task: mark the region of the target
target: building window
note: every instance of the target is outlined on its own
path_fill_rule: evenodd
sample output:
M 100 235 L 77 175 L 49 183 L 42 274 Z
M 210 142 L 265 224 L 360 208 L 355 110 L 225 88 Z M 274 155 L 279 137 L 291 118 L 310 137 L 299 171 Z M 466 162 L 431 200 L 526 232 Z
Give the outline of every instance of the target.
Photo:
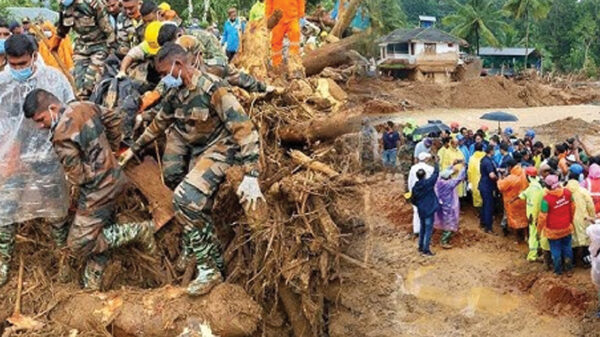
M 436 44 L 434 43 L 425 43 L 424 50 L 425 54 L 436 54 Z

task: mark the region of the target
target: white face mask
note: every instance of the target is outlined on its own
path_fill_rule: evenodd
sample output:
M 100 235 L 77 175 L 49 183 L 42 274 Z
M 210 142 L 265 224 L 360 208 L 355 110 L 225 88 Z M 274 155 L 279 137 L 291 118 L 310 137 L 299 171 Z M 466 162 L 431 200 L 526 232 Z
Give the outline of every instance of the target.
M 44 31 L 44 36 L 45 34 L 46 38 L 51 38 L 53 35 L 54 34 L 50 31 Z

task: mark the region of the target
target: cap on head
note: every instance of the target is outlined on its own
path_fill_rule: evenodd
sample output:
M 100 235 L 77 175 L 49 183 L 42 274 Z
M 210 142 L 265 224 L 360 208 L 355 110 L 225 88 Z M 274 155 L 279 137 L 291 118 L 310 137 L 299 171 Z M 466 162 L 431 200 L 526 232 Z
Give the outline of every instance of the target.
M 525 136 L 526 137 L 531 138 L 535 138 L 535 131 L 531 129 L 530 129 L 526 131 Z
M 507 127 L 506 129 L 505 127 L 504 134 L 509 136 L 513 135 L 514 131 L 511 127 Z
M 457 122 L 452 122 L 450 125 L 450 127 L 454 129 L 454 128 L 458 128 L 459 127 L 459 123 Z
M 424 141 L 424 144 L 428 147 L 430 147 L 433 143 L 431 139 L 430 138 L 426 138 Z
M 158 8 L 163 11 L 167 11 L 171 10 L 171 5 L 166 2 L 162 2 L 162 3 L 158 5 Z
M 580 164 L 574 163 L 576 164 L 572 164 L 569 168 L 569 171 L 574 174 L 579 175 L 583 173 L 583 168 Z
M 157 21 L 153 21 L 147 26 L 144 34 L 145 42 L 148 54 L 152 55 L 156 55 L 160 49 L 160 45 L 158 43 L 158 37 L 160 29 L 162 26 L 162 22 Z
M 418 159 L 420 161 L 425 161 L 431 158 L 431 154 L 428 152 L 421 152 L 420 154 L 419 152 Z

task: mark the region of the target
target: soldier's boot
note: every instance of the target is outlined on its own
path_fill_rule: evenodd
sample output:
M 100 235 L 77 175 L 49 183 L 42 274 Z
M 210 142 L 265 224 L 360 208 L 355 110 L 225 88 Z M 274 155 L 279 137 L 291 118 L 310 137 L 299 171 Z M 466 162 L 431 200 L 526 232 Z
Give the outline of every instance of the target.
M 67 239 L 68 235 L 69 227 L 65 225 L 65 221 L 55 223 L 51 224 L 50 229 L 52 238 L 58 250 L 58 257 L 59 261 L 58 266 L 58 280 L 63 283 L 68 283 L 71 279 L 72 269 L 69 263 L 69 254 L 67 248 Z
M 91 255 L 88 260 L 85 267 L 82 278 L 83 284 L 84 289 L 89 290 L 95 291 L 100 290 L 102 282 L 102 276 L 105 268 L 108 261 L 107 255 L 103 253 L 99 254 Z
M 109 248 L 114 248 L 121 247 L 130 243 L 140 243 L 146 252 L 152 255 L 156 255 L 158 251 L 154 235 L 154 223 L 151 221 L 145 221 L 140 223 L 115 224 L 104 228 L 103 233 L 107 241 Z
M 0 287 L 7 283 L 8 279 L 10 264 L 14 250 L 15 242 L 16 227 L 13 223 L 9 225 L 0 227 Z
M 189 263 L 190 262 L 191 252 L 189 233 L 185 231 L 182 233 L 181 244 L 181 250 L 176 262 L 175 263 L 175 267 L 177 271 L 182 272 L 186 270 Z
M 222 266 L 219 247 L 211 240 L 213 233 L 208 229 L 201 230 L 195 227 L 188 229 L 189 233 L 191 252 L 196 259 L 196 265 L 197 275 L 195 279 L 191 281 L 187 288 L 187 293 L 192 296 L 199 296 L 207 294 L 217 285 L 223 282 L 219 262 Z

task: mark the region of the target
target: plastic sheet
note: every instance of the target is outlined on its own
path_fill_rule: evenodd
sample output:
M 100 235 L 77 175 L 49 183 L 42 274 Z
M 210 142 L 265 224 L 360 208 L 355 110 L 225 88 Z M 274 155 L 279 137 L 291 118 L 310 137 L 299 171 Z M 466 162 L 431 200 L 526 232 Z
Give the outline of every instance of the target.
M 0 226 L 40 218 L 61 218 L 66 216 L 69 203 L 69 196 L 64 172 L 50 142 L 50 130 L 39 128 L 31 119 L 25 119 L 22 110 L 22 104 L 27 93 L 36 88 L 42 88 L 52 93 L 64 102 L 73 100 L 74 96 L 68 81 L 60 72 L 37 61 L 34 75 L 24 82 L 18 82 L 12 79 L 8 67 L 0 73 Z
M 591 241 L 589 248 L 591 260 L 591 273 L 592 281 L 596 286 L 596 287 L 600 288 L 600 253 L 599 255 L 600 247 L 600 220 L 596 220 L 596 223 L 590 226 L 586 230 L 587 234 Z

